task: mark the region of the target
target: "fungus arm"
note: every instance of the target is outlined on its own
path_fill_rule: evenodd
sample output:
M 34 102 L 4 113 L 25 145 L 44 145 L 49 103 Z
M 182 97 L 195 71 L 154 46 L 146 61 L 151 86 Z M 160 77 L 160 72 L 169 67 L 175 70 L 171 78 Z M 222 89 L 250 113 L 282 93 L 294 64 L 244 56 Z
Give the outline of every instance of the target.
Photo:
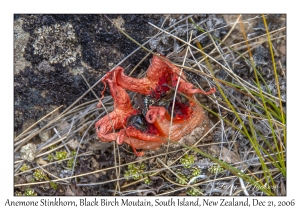
M 151 90 L 155 88 L 156 84 L 152 82 L 146 77 L 139 79 L 128 76 L 124 74 L 124 69 L 120 67 L 117 67 L 114 71 L 116 75 L 116 81 L 119 86 L 121 86 L 121 87 L 134 92 L 139 92 L 139 93 L 147 95 L 151 93 Z
M 216 91 L 215 87 L 211 88 L 208 92 L 203 91 L 197 88 L 194 88 L 193 84 L 192 84 L 188 82 L 186 82 L 182 80 L 180 80 L 180 85 L 179 83 L 178 91 L 183 93 L 189 96 L 193 95 L 193 94 L 197 93 L 205 95 L 209 95 L 215 93 Z

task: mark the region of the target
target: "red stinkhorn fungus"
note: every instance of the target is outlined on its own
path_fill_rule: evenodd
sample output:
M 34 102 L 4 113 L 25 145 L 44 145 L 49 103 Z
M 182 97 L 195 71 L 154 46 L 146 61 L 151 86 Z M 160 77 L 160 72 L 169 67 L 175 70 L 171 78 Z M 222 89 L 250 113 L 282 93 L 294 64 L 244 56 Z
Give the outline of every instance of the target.
M 175 105 L 173 115 L 172 127 L 170 127 L 171 113 L 171 109 L 174 98 L 173 90 L 169 87 L 175 88 L 179 78 L 178 92 L 193 98 L 195 93 L 199 93 L 207 95 L 216 92 L 214 88 L 207 92 L 194 88 L 194 86 L 186 80 L 185 75 L 182 73 L 180 78 L 180 69 L 169 62 L 167 58 L 163 59 L 155 55 L 153 59 L 145 77 L 140 79 L 126 76 L 122 67 L 117 67 L 106 75 L 102 81 L 105 85 L 108 83 L 114 102 L 114 110 L 110 113 L 98 121 L 95 125 L 98 137 L 101 141 L 106 142 L 115 141 L 119 144 L 126 143 L 132 147 L 136 155 L 141 156 L 143 152 L 138 153 L 135 149 L 155 149 L 164 144 L 169 136 L 169 132 L 171 129 L 170 138 L 173 141 L 177 141 L 189 133 L 195 128 L 199 126 L 206 117 L 203 109 L 192 101 L 178 94 L 175 100 Z M 124 89 L 139 93 L 150 98 L 155 102 L 142 110 L 134 109 L 131 104 L 129 95 Z M 145 111 L 145 115 L 141 114 Z

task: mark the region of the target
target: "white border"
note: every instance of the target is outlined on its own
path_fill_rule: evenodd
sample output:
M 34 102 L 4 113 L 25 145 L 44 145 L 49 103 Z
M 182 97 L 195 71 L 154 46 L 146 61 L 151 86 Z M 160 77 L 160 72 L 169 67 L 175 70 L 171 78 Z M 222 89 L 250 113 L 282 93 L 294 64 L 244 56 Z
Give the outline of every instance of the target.
M 0 146 L 1 150 L 0 155 L 1 180 L 0 189 L 0 206 L 4 206 L 5 200 L 8 198 L 15 201 L 19 199 L 13 196 L 13 158 L 12 154 L 13 148 L 13 46 L 13 14 L 24 13 L 129 13 L 217 13 L 221 14 L 228 13 L 287 13 L 287 53 L 288 57 L 287 62 L 288 74 L 288 115 L 287 122 L 288 140 L 287 189 L 288 197 L 265 198 L 257 198 L 261 200 L 289 200 L 295 198 L 299 191 L 299 181 L 297 178 L 300 174 L 298 157 L 300 146 L 298 136 L 299 123 L 297 119 L 299 106 L 298 98 L 299 96 L 297 84 L 300 84 L 300 72 L 298 63 L 299 59 L 298 51 L 299 35 L 298 31 L 299 25 L 299 19 L 297 5 L 286 1 L 264 1 L 260 0 L 244 1 L 239 0 L 231 1 L 218 0 L 208 1 L 194 0 L 186 2 L 184 1 L 157 0 L 147 1 L 122 1 L 118 0 L 110 1 L 59 1 L 55 0 L 43 1 L 38 1 L 19 0 L 3 3 L 1 3 L 1 10 L 0 17 L 1 25 L 0 40 L 1 66 L 0 64 L 1 78 L 0 87 L 2 100 L 1 107 L 1 116 L 0 127 L 2 136 Z M 22 200 L 37 200 L 41 199 L 40 197 L 32 198 L 24 198 L 23 196 Z M 65 200 L 77 200 L 83 197 L 69 198 L 64 197 Z M 210 197 L 209 200 L 219 200 L 220 198 Z M 298 195 L 296 201 L 297 207 L 300 200 Z M 148 198 L 154 202 L 154 198 Z M 147 207 L 139 207 L 145 209 Z

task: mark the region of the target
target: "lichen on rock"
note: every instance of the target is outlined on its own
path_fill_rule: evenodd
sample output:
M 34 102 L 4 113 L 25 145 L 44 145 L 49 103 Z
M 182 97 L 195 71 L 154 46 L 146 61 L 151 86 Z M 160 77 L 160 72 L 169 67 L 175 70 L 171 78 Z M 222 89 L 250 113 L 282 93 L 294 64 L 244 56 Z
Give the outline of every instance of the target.
M 30 62 L 27 61 L 24 57 L 25 49 L 30 35 L 22 29 L 23 21 L 23 19 L 21 18 L 17 19 L 19 20 L 14 21 L 14 71 L 17 75 L 18 74 L 20 70 L 24 70 L 26 66 L 32 67 L 30 66 L 32 66 Z
M 22 147 L 20 151 L 21 155 L 21 158 L 28 161 L 28 162 L 32 162 L 34 160 L 36 152 L 36 145 L 31 143 L 28 143 L 28 144 Z
M 64 25 L 56 24 L 48 26 L 43 26 L 35 31 L 37 38 L 33 44 L 34 50 L 34 54 L 39 55 L 48 60 L 50 64 L 54 64 L 61 63 L 63 67 L 67 66 L 72 63 L 76 61 L 78 41 L 75 35 L 75 31 L 73 28 L 72 24 L 68 23 Z

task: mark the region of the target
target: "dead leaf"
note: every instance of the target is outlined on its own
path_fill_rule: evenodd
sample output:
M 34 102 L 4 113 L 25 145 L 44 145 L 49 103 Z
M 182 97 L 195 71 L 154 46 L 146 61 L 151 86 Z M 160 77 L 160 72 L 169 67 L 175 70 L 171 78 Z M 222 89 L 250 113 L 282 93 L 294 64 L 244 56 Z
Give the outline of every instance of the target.
M 75 193 L 71 190 L 70 186 L 67 186 L 66 189 L 65 195 L 68 196 L 75 196 Z
M 36 163 L 40 165 L 45 165 L 49 163 L 41 158 L 38 158 L 36 162 Z
M 238 155 L 232 151 L 230 151 L 225 147 L 223 146 L 222 148 L 221 157 L 220 159 L 226 162 L 231 164 L 232 163 L 240 162 L 240 159 Z M 219 146 L 215 145 L 211 145 L 208 150 L 209 150 L 210 154 L 216 157 L 219 157 L 220 155 L 220 150 Z

